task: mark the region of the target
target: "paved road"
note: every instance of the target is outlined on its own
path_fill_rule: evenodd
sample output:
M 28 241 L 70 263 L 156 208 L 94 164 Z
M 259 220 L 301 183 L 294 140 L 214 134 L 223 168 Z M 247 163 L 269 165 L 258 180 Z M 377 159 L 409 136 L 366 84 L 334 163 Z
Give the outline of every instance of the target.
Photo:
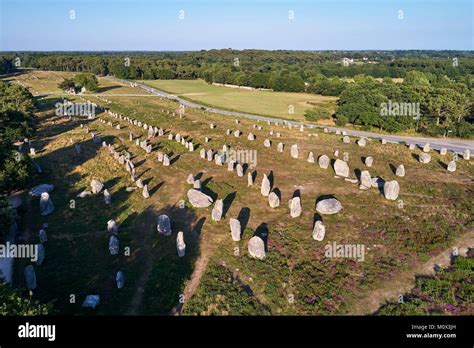
M 453 152 L 462 153 L 465 149 L 469 149 L 472 154 L 474 154 L 474 141 L 445 138 L 435 138 L 419 137 L 392 135 L 387 135 L 363 131 L 334 127 L 325 127 L 334 132 L 337 130 L 346 131 L 348 135 L 378 139 L 384 138 L 389 142 L 398 143 L 402 142 L 411 143 L 421 146 L 429 142 L 432 148 L 437 149 L 444 147 Z M 224 110 L 206 106 L 180 98 L 180 97 L 156 89 L 143 84 L 137 83 L 135 87 L 141 88 L 156 96 L 175 100 L 187 107 L 204 109 L 210 112 L 229 116 L 246 118 L 249 119 L 276 122 L 283 122 L 283 120 L 266 116 L 260 116 L 239 112 Z M 302 124 L 306 127 L 313 127 L 326 128 L 322 126 L 293 121 L 284 121 L 295 126 L 299 126 Z M 112 77 L 107 78 L 123 84 L 131 85 L 130 81 L 119 79 Z

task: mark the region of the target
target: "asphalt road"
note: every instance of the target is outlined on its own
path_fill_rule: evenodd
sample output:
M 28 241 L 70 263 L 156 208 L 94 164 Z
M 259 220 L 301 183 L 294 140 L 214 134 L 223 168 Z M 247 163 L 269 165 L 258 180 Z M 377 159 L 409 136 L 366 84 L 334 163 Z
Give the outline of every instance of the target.
M 365 137 L 371 139 L 385 139 L 389 142 L 398 143 L 402 142 L 411 143 L 422 146 L 429 142 L 433 149 L 438 149 L 445 147 L 450 151 L 456 152 L 462 154 L 465 149 L 469 149 L 472 155 L 474 152 L 474 141 L 451 138 L 432 138 L 381 134 L 337 127 L 326 127 L 300 122 L 286 120 L 287 123 L 298 127 L 302 124 L 306 127 L 312 128 L 316 127 L 323 128 L 327 128 L 332 132 L 336 132 L 336 130 L 344 131 L 349 135 L 359 137 Z M 255 120 L 278 122 L 283 122 L 284 120 L 278 118 L 274 118 L 266 116 L 261 116 L 209 107 L 183 99 L 179 97 L 143 84 L 137 83 L 136 88 L 144 89 L 150 93 L 161 97 L 175 100 L 186 107 L 205 109 L 210 112 L 228 116 L 245 118 Z M 127 85 L 131 85 L 130 81 L 119 79 L 112 77 L 107 78 Z

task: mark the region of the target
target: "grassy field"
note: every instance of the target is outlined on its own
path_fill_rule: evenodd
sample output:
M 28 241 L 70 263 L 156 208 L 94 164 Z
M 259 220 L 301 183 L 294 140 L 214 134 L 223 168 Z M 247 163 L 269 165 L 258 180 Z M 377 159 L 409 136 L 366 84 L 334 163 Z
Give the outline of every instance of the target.
M 245 112 L 253 114 L 270 116 L 294 120 L 303 121 L 305 110 L 310 108 L 319 106 L 328 108 L 334 112 L 337 98 L 304 93 L 294 93 L 252 90 L 241 89 L 210 85 L 203 80 L 146 80 L 141 82 L 151 86 L 196 102 L 229 110 Z
M 343 143 L 340 136 L 315 130 L 300 130 L 243 119 L 237 126 L 233 118 L 207 114 L 200 110 L 187 110 L 184 118 L 172 117 L 180 105 L 168 99 L 136 97 L 109 97 L 111 110 L 188 137 L 199 147 L 192 153 L 165 135 L 151 140 L 155 150 L 150 155 L 128 140 L 129 132 L 145 138 L 145 130 L 103 114 L 98 116 L 122 126 L 120 130 L 95 120 L 88 123 L 90 129 L 120 150 L 126 149 L 132 153 L 138 174 L 149 183 L 151 197 L 145 201 L 138 190 L 127 194 L 125 187 L 132 184 L 127 172 L 113 160 L 107 150 L 93 143 L 80 125 L 84 120 L 69 121 L 55 116 L 51 107 L 55 101 L 52 96 L 44 101 L 37 134 L 32 141 L 38 152 L 36 159 L 46 170 L 32 184 L 51 183 L 57 186 L 51 195 L 57 210 L 46 218 L 38 214 L 38 198 L 27 198 L 20 227 L 24 240 L 36 243 L 39 226 L 44 222 L 49 222 L 45 264 L 36 268 L 39 287 L 34 296 L 44 301 L 54 301 L 58 310 L 65 313 L 92 313 L 79 308 L 85 294 L 101 294 L 103 302 L 96 312 L 100 314 L 167 314 L 178 304 L 181 294 L 187 294 L 182 309 L 184 314 L 272 314 L 327 315 L 352 313 L 357 303 L 384 284 L 400 285 L 400 275 L 455 244 L 458 237 L 472 232 L 474 171 L 470 162 L 460 159 L 455 173 L 446 172 L 445 165 L 452 157 L 432 151 L 432 162 L 421 165 L 417 159 L 420 149 L 411 151 L 405 146 L 369 140 L 366 147 Z M 310 150 L 316 158 L 324 153 L 334 160 L 335 149 L 342 154 L 347 151 L 351 178 L 356 178 L 361 170 L 369 170 L 370 174 L 388 180 L 398 180 L 401 188 L 398 201 L 387 201 L 376 188 L 360 190 L 358 185 L 336 178 L 331 167 L 325 170 L 304 160 Z M 220 150 L 225 143 L 233 148 L 258 150 L 257 183 L 248 188 L 246 176 L 240 179 L 234 172 L 198 157 L 201 149 Z M 181 209 L 178 202 L 186 199 L 186 178 L 191 173 L 199 176 L 205 192 L 225 202 L 224 219 L 217 223 L 210 220 L 211 208 L 195 209 L 188 204 Z M 315 201 L 324 195 L 334 195 L 344 207 L 340 213 L 323 217 L 326 228 L 325 240 L 317 243 L 310 234 L 316 216 Z M 348 259 L 327 258 L 324 254 L 325 245 L 334 242 L 366 245 L 365 262 Z M 95 178 L 102 180 L 112 194 L 112 206 L 106 206 L 101 195 L 77 200 L 76 209 L 69 209 L 69 201 Z M 106 223 L 111 217 L 121 225 L 119 235 L 121 247 L 131 246 L 132 257 L 108 255 Z M 262 261 L 249 257 L 246 244 L 253 234 L 268 228 L 267 257 Z M 273 210 L 259 192 L 263 172 L 273 174 L 273 187 L 281 190 L 281 205 Z M 169 238 L 156 233 L 156 216 L 164 211 L 171 216 L 173 233 Z M 233 242 L 230 237 L 229 220 L 240 216 L 245 226 L 241 242 Z M 292 220 L 286 203 L 297 191 L 301 195 L 303 214 Z M 176 257 L 175 239 L 178 231 L 183 231 L 187 245 L 185 258 Z M 156 159 L 157 148 L 176 159 L 170 167 L 163 167 Z M 115 289 L 114 277 L 117 270 L 123 270 L 126 276 L 125 288 Z M 23 264 L 16 264 L 17 285 L 24 286 Z M 289 148 L 293 143 L 300 146 L 300 159 L 290 158 Z M 407 175 L 402 178 L 395 176 L 393 168 L 404 163 Z M 84 154 L 75 155 L 71 140 L 83 144 Z M 226 129 L 240 129 L 244 134 L 239 138 L 226 135 Z M 366 168 L 362 159 L 370 154 L 374 159 L 373 167 Z M 284 153 L 276 152 L 276 144 L 281 141 L 286 145 Z M 263 146 L 264 138 L 273 140 L 270 149 Z M 246 140 L 249 131 L 257 135 L 256 141 Z M 69 302 L 70 294 L 77 294 L 77 304 Z M 271 130 L 282 133 L 280 138 L 268 135 Z M 25 75 L 26 85 L 35 79 Z M 97 97 L 88 97 L 92 101 L 103 104 Z M 263 126 L 262 131 L 253 127 L 254 123 Z M 209 129 L 209 122 L 218 125 L 213 129 Z

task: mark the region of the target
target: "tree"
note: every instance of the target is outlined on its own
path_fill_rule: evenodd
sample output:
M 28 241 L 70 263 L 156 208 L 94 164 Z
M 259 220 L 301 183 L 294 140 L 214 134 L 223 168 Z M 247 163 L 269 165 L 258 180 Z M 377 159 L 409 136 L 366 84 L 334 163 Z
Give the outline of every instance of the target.
M 80 88 L 84 87 L 87 91 L 92 92 L 96 91 L 98 88 L 98 81 L 95 75 L 88 73 L 82 73 L 75 76 L 74 81 L 75 85 Z
M 73 80 L 65 78 L 58 86 L 60 89 L 65 90 L 69 90 L 71 88 L 75 88 L 75 84 Z

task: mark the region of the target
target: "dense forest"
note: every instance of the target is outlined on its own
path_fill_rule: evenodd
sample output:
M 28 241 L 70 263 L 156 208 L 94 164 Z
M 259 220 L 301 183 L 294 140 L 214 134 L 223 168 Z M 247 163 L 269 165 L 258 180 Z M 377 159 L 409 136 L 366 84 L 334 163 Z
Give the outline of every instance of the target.
M 5 53 L 0 59 L 0 73 L 13 72 L 16 66 L 48 70 L 88 72 L 98 75 L 112 75 L 119 78 L 132 79 L 203 79 L 209 83 L 223 83 L 289 92 L 305 92 L 339 97 L 338 108 L 334 114 L 328 114 L 327 110 L 316 109 L 307 111 L 307 119 L 311 121 L 334 117 L 337 124 L 342 126 L 348 123 L 360 126 L 368 130 L 375 128 L 383 131 L 394 132 L 412 130 L 435 136 L 446 136 L 471 137 L 474 133 L 473 119 L 474 109 L 474 54 L 469 51 L 280 51 L 222 49 L 190 52 L 107 52 L 35 53 L 31 52 Z M 420 117 L 408 117 L 404 115 L 387 116 L 381 113 L 381 105 L 389 102 L 414 104 L 418 107 Z

